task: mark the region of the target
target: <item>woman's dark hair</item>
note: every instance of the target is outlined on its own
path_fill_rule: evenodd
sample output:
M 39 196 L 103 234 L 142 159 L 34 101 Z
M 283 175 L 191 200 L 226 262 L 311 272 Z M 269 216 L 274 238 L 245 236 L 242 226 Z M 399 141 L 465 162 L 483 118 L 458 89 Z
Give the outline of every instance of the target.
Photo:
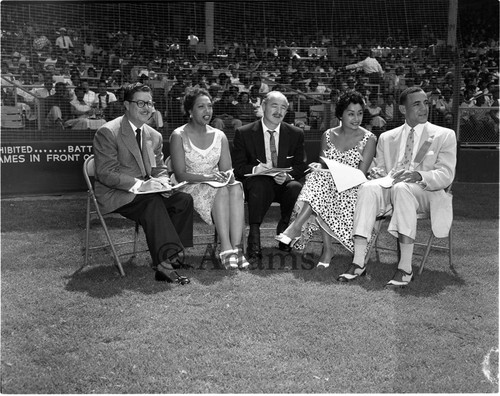
M 364 111 L 366 105 L 364 98 L 362 94 L 356 91 L 350 91 L 352 92 L 345 93 L 340 97 L 335 110 L 335 116 L 339 119 L 341 119 L 344 112 L 348 108 L 349 104 L 360 104 Z
M 152 93 L 151 88 L 147 85 L 137 82 L 138 83 L 128 84 L 128 85 L 124 87 L 125 91 L 124 96 L 124 101 L 132 101 L 135 93 L 138 92 L 145 92 Z
M 191 88 L 186 91 L 183 101 L 183 107 L 182 107 L 185 115 L 188 115 L 189 113 L 193 108 L 195 102 L 198 97 L 203 96 L 207 96 L 212 102 L 212 97 L 206 89 L 202 88 Z

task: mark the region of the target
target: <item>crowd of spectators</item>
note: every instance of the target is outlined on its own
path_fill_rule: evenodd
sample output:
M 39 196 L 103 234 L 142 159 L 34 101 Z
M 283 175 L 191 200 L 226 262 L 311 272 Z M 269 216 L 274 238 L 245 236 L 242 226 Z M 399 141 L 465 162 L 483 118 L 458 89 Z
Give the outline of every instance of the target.
M 463 121 L 475 128 L 479 124 L 490 129 L 498 140 L 498 37 L 489 37 L 485 29 L 469 28 L 460 47 L 461 70 L 459 95 L 455 93 L 456 57 L 440 40 L 427 37 L 426 46 L 394 45 L 394 38 L 390 37 L 382 43 L 357 41 L 355 34 L 347 34 L 340 39 L 323 35 L 320 42 L 310 41 L 308 45 L 300 38 L 300 48 L 291 36 L 289 40 L 269 38 L 242 43 L 230 39 L 230 33 L 226 33 L 227 39 L 216 43 L 216 50 L 206 55 L 193 29 L 184 37 L 163 37 L 154 26 L 150 32 L 105 31 L 89 23 L 83 27 L 33 24 L 17 24 L 10 19 L 2 31 L 2 106 L 22 106 L 28 124 L 34 124 L 39 113 L 43 125 L 64 128 L 96 128 L 105 120 L 118 116 L 123 108 L 120 88 L 129 82 L 140 81 L 153 87 L 156 115 L 150 122 L 159 129 L 170 130 L 184 122 L 180 100 L 187 86 L 198 86 L 208 89 L 214 99 L 213 125 L 228 132 L 261 116 L 260 103 L 263 95 L 271 90 L 282 90 L 290 99 L 290 111 L 286 120 L 308 130 L 321 130 L 338 125 L 335 115 L 335 103 L 343 92 L 356 90 L 365 95 L 367 106 L 363 124 L 377 135 L 401 122 L 397 101 L 399 93 L 407 87 L 418 84 L 427 92 L 431 106 L 430 121 L 447 126 L 454 126 L 453 98 L 459 98 L 459 107 L 494 107 L 486 112 L 463 112 Z M 475 26 L 486 26 L 474 15 Z M 54 112 L 53 106 L 62 108 L 60 112 Z

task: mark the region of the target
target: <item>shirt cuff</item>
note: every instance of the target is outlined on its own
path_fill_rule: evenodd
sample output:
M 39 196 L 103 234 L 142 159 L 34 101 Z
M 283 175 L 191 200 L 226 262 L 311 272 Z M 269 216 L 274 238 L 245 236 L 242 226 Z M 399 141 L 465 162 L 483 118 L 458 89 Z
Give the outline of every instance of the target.
M 129 190 L 131 192 L 139 191 L 138 190 L 141 185 L 142 185 L 143 181 L 139 179 Z
M 424 190 L 427 186 L 427 184 L 424 179 L 422 174 L 420 172 L 416 172 L 421 176 L 422 180 L 417 182 L 416 184 L 419 184 Z

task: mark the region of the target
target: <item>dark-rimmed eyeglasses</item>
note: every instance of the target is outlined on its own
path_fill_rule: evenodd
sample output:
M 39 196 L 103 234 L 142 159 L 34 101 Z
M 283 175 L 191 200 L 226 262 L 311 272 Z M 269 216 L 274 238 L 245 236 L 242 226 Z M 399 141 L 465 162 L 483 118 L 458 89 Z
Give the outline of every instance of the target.
M 154 102 L 150 101 L 147 102 L 140 100 L 136 101 L 128 101 L 136 104 L 139 108 L 142 108 L 147 105 L 148 107 L 153 108 L 155 104 Z

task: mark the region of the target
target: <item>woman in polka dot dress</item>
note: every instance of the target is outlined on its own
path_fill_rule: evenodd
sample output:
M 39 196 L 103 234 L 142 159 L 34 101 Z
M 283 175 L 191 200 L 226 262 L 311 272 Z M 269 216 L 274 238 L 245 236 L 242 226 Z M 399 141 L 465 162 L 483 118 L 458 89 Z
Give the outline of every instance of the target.
M 328 267 L 333 256 L 332 237 L 336 239 L 351 252 L 353 251 L 352 231 L 354 210 L 357 197 L 357 186 L 341 192 L 337 191 L 331 173 L 318 170 L 327 166 L 323 163 L 314 163 L 309 166 L 314 170 L 307 176 L 305 184 L 297 200 L 292 217 L 292 221 L 286 230 L 275 238 L 280 242 L 291 245 L 299 249 L 304 248 L 315 230 L 321 227 L 323 242 L 323 250 L 317 267 Z M 365 103 L 362 95 L 357 92 L 350 92 L 341 97 L 336 108 L 336 116 L 342 121 L 340 126 L 326 130 L 322 136 L 320 157 L 322 156 L 359 169 L 366 174 L 375 155 L 376 137 L 373 133 L 361 127 Z

